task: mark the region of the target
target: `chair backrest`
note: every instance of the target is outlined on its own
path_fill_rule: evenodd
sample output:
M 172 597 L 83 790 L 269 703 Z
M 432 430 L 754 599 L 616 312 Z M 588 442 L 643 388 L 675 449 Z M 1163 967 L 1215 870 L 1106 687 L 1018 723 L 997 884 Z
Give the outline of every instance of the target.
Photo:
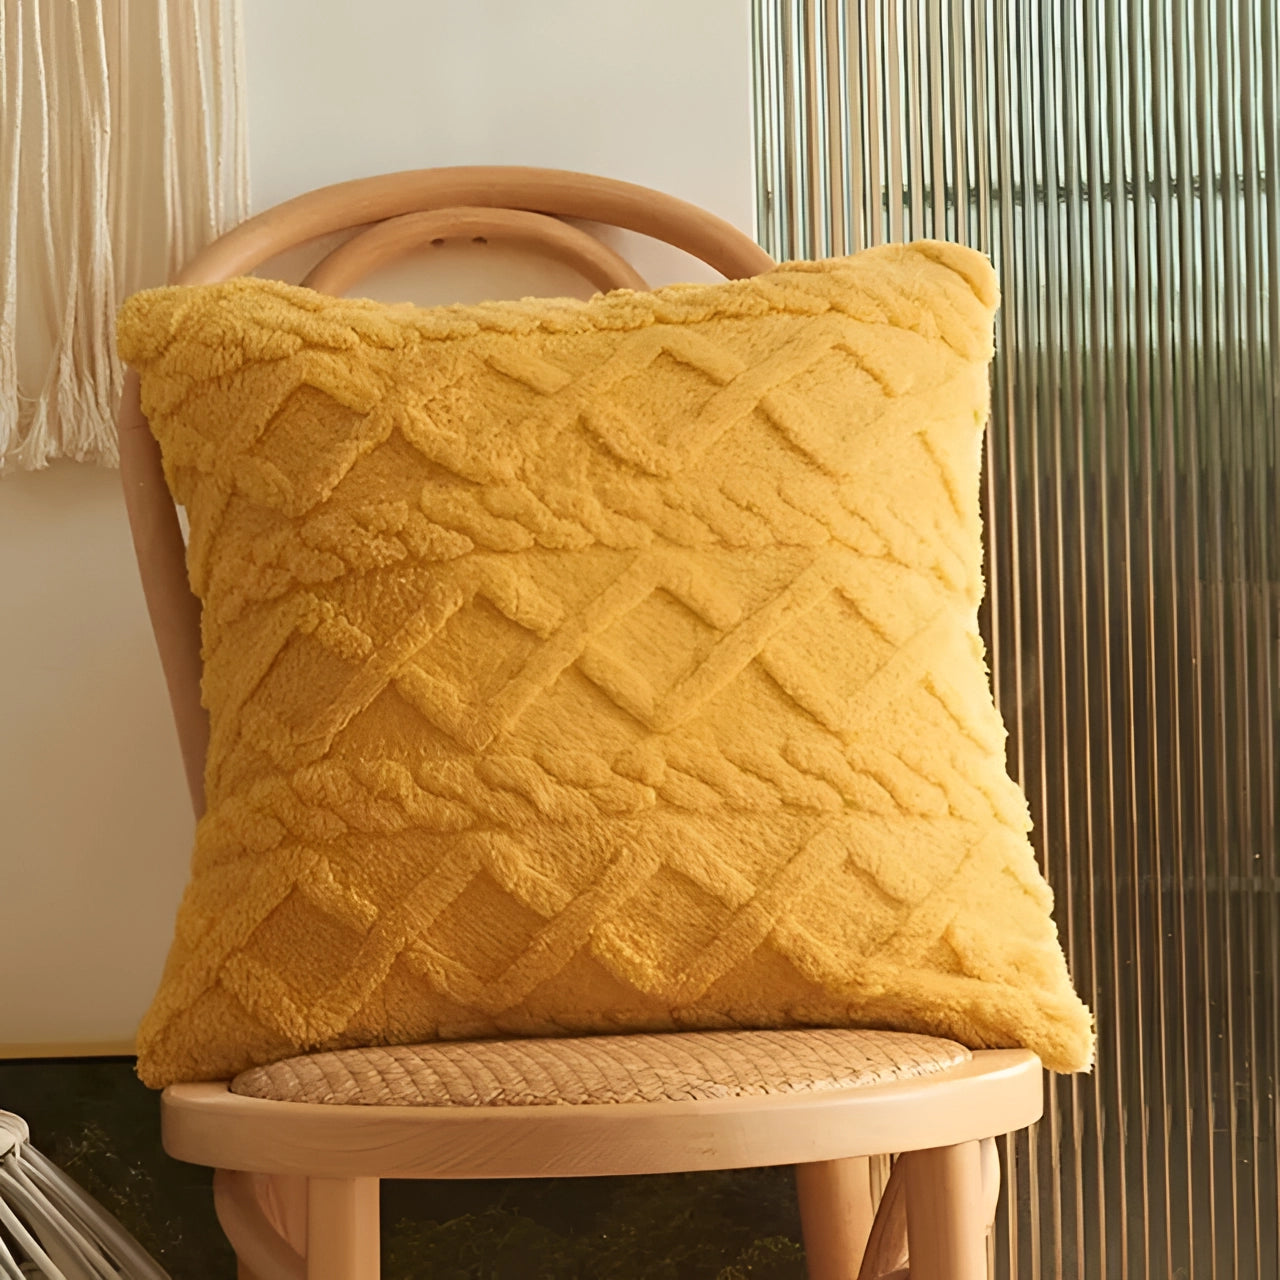
M 501 240 L 534 247 L 580 271 L 597 289 L 648 287 L 631 266 L 611 249 L 560 218 L 585 219 L 648 235 L 690 253 L 729 278 L 744 278 L 770 269 L 774 261 L 741 230 L 696 206 L 642 186 L 575 172 L 523 167 L 459 167 L 408 171 L 326 186 L 271 208 L 228 232 L 197 254 L 176 277 L 176 284 L 211 283 L 250 273 L 277 254 L 319 237 L 350 229 L 356 232 L 312 270 L 303 283 L 323 291 L 340 292 L 377 266 L 418 245 L 463 235 L 475 241 Z M 198 817 L 204 808 L 203 778 L 209 725 L 200 700 L 200 605 L 188 587 L 182 531 L 163 477 L 159 448 L 141 411 L 137 375 L 127 377 L 120 414 L 120 464 L 129 520 L 146 601 L 167 684 L 194 809 Z

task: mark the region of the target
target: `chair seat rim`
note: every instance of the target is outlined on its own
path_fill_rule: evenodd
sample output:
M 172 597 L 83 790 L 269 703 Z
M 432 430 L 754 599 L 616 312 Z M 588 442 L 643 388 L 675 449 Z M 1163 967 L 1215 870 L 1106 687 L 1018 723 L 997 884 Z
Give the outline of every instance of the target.
M 199 1165 L 264 1173 L 330 1177 L 455 1178 L 582 1176 L 654 1173 L 801 1163 L 951 1145 L 1014 1131 L 1037 1121 L 1043 1110 L 1042 1065 L 1028 1050 L 980 1050 L 968 1061 L 924 1075 L 880 1084 L 792 1093 L 678 1101 L 496 1106 L 410 1106 L 283 1102 L 231 1094 L 229 1081 L 171 1085 L 161 1097 L 164 1147 L 173 1157 Z

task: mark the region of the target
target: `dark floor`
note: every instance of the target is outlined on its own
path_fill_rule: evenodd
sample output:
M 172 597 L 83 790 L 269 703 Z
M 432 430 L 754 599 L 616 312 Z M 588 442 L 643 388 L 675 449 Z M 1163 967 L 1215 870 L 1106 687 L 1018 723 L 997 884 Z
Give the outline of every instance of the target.
M 802 1280 L 803 1270 L 796 1206 L 788 1169 L 655 1177 L 530 1181 L 385 1183 L 383 1189 L 384 1280 Z M 0 1062 L 0 1109 L 17 1112 L 30 1123 L 33 1143 L 115 1213 L 177 1280 L 230 1280 L 234 1273 L 232 1257 L 213 1216 L 209 1171 L 170 1160 L 160 1148 L 157 1097 L 136 1081 L 130 1060 Z

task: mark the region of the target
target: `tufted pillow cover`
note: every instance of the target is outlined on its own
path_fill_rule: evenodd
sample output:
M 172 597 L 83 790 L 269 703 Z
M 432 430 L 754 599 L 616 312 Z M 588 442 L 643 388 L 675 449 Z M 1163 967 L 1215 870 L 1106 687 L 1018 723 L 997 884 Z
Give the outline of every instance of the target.
M 189 512 L 189 578 L 203 605 L 208 801 L 163 983 L 139 1031 L 139 1072 L 150 1085 L 223 1076 L 304 1051 L 441 1039 L 674 1029 L 853 1025 L 932 1033 L 975 1046 L 1028 1046 L 1059 1071 L 1086 1067 L 1092 1054 L 1091 1017 L 1072 989 L 1032 849 L 1025 798 L 1008 776 L 975 615 L 983 592 L 978 480 L 997 287 L 988 261 L 966 248 L 926 241 L 824 262 L 788 264 L 755 279 L 594 297 L 424 309 L 336 299 L 261 279 L 155 290 L 131 298 L 119 318 L 120 353 L 141 374 L 142 398 L 174 496 Z

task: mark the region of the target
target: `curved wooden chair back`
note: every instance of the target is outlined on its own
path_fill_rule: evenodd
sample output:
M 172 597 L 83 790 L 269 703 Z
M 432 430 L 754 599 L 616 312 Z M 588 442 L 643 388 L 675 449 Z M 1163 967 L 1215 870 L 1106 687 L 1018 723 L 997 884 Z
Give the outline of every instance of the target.
M 634 269 L 614 251 L 562 218 L 584 219 L 644 234 L 690 253 L 731 279 L 768 271 L 774 261 L 742 231 L 695 205 L 638 185 L 569 171 L 522 167 L 459 167 L 408 171 L 326 186 L 271 208 L 225 234 L 196 255 L 176 277 L 176 284 L 212 283 L 250 273 L 282 252 L 331 233 L 358 230 L 312 270 L 303 283 L 318 290 L 340 293 L 375 268 L 420 245 L 463 236 L 483 242 L 502 241 L 536 249 L 577 270 L 598 289 L 648 287 Z M 122 482 L 144 593 L 166 680 L 195 813 L 204 808 L 203 776 L 208 738 L 207 715 L 200 701 L 200 606 L 188 586 L 182 530 L 163 477 L 159 448 L 141 410 L 137 375 L 128 374 L 119 419 Z

